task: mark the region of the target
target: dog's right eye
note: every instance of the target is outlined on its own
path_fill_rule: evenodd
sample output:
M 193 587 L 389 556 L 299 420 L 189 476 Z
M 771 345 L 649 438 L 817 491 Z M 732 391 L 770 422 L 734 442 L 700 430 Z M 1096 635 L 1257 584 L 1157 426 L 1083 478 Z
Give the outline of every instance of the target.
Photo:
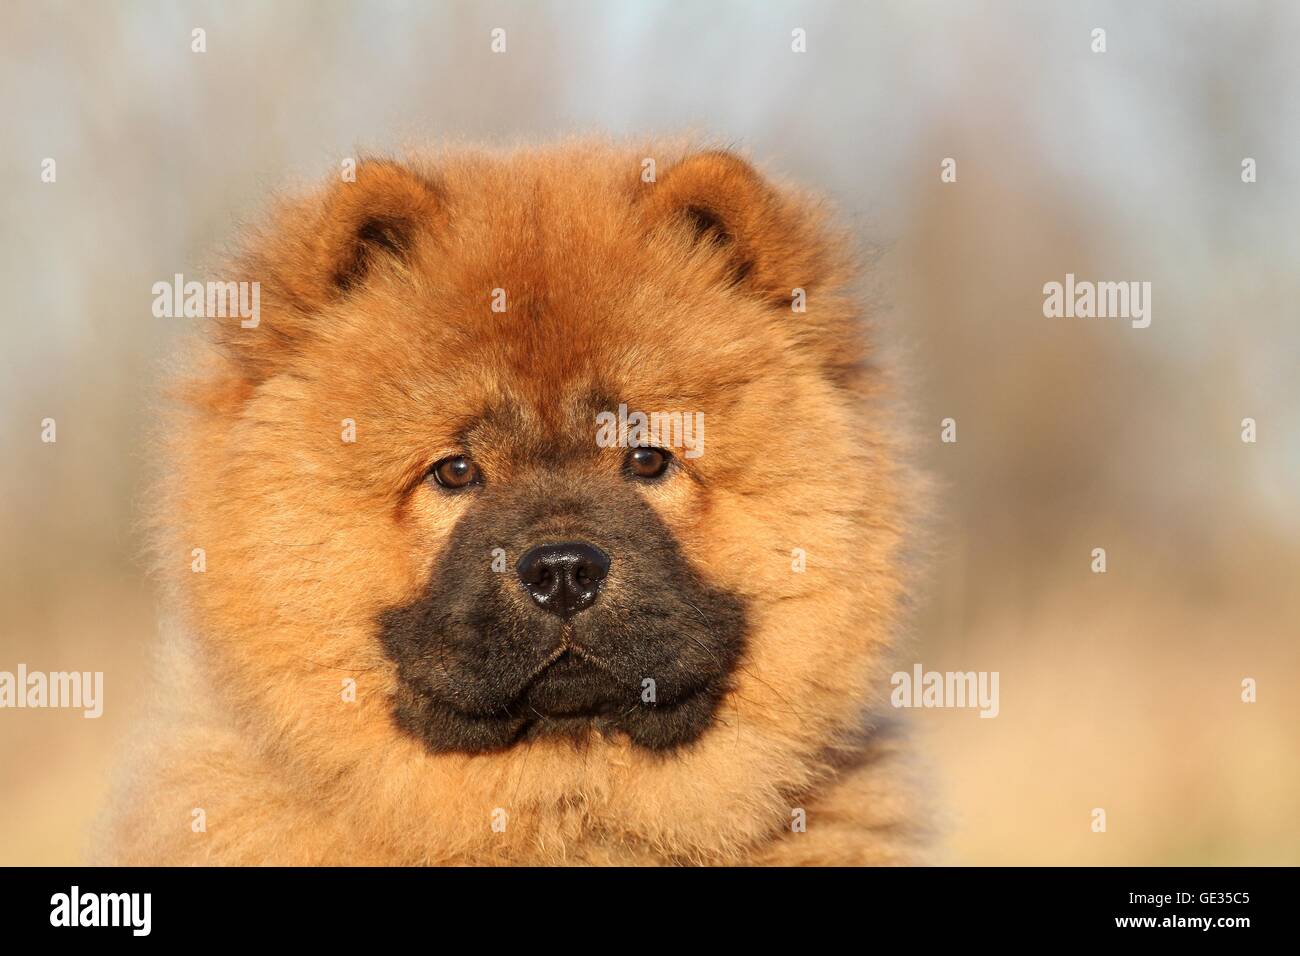
M 628 475 L 635 478 L 644 479 L 653 479 L 659 477 L 666 471 L 671 457 L 668 452 L 661 449 L 650 447 L 639 447 L 631 450 L 626 457 L 625 468 Z
M 456 490 L 481 482 L 481 475 L 478 467 L 468 456 L 460 455 L 439 460 L 429 471 L 438 485 L 447 489 Z

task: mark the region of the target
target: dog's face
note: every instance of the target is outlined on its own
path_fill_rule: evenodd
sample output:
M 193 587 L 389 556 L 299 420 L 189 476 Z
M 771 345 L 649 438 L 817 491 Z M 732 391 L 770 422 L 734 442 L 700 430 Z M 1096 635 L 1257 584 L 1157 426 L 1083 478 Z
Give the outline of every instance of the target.
M 838 240 L 826 234 L 813 205 L 772 188 L 741 160 L 715 152 L 663 158 L 650 178 L 643 153 L 580 145 L 535 153 L 362 163 L 355 178 L 283 206 L 241 261 L 242 279 L 261 282 L 261 320 L 253 329 L 222 323 L 210 365 L 188 387 L 193 420 L 178 432 L 171 520 L 183 534 L 176 547 L 206 546 L 208 571 L 187 586 L 215 663 L 270 720 L 274 739 L 339 760 L 408 740 L 430 755 L 469 754 L 485 761 L 546 737 L 662 757 L 693 751 L 726 732 L 730 746 L 764 733 L 766 753 L 815 745 L 856 713 L 895 603 L 896 494 L 888 429 L 868 411 L 875 383 Z M 351 710 L 337 703 L 339 685 L 355 678 L 358 697 Z
M 690 461 L 665 449 L 597 445 L 597 416 L 619 405 L 603 395 L 632 396 L 608 372 L 592 366 L 568 382 L 515 383 L 496 398 L 454 409 L 456 453 L 439 460 L 415 492 L 419 508 L 457 515 L 440 547 L 426 587 L 417 599 L 382 616 L 380 634 L 386 651 L 398 665 L 397 720 L 434 750 L 482 750 L 505 747 L 536 734 L 562 733 L 581 739 L 590 727 L 604 734 L 621 731 L 644 748 L 670 748 L 692 740 L 705 730 L 741 652 L 746 630 L 743 598 L 708 581 L 685 556 L 675 534 L 650 502 L 675 494 L 668 485 L 692 482 Z
M 758 349 L 738 350 L 727 329 L 686 328 L 691 311 L 725 309 L 735 280 L 708 283 L 684 296 L 658 273 L 666 266 L 639 251 L 649 237 L 632 226 L 640 197 L 628 190 L 622 234 L 594 244 L 568 216 L 546 217 L 548 201 L 567 209 L 551 195 L 506 205 L 490 225 L 457 214 L 458 202 L 476 207 L 484 197 L 452 193 L 437 179 L 383 166 L 384 177 L 403 177 L 403 187 L 424 191 L 435 215 L 424 220 L 371 207 L 360 214 L 383 223 L 382 247 L 361 239 L 362 267 L 347 272 L 345 318 L 349 333 L 367 339 L 385 302 L 367 301 L 367 280 L 392 292 L 393 268 L 427 278 L 422 301 L 411 305 L 425 327 L 402 330 L 428 352 L 407 368 L 398 357 L 384 375 L 415 400 L 399 410 L 424 472 L 404 500 L 412 525 L 445 528 L 429 549 L 433 561 L 420 595 L 379 616 L 381 646 L 398 667 L 394 709 L 398 724 L 433 750 L 496 750 L 542 734 L 624 733 L 638 746 L 662 750 L 691 742 L 706 729 L 742 651 L 746 632 L 744 596 L 709 580 L 686 556 L 676 530 L 655 507 L 703 501 L 709 419 L 724 411 L 714 361 L 731 350 L 745 369 L 768 361 Z M 688 243 L 726 241 L 696 206 L 693 218 L 667 226 L 688 229 Z M 669 425 L 650 437 L 618 430 L 622 420 L 639 412 Z M 449 255 L 452 239 L 476 251 L 474 257 Z M 732 160 L 709 157 L 731 173 L 744 170 Z M 738 268 L 725 253 L 716 267 Z M 407 352 L 403 338 L 384 347 Z

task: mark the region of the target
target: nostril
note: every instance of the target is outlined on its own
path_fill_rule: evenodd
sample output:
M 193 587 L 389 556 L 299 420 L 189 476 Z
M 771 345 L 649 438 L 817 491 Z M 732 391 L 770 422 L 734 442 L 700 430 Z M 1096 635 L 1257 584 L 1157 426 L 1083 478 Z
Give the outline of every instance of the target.
M 517 572 L 521 582 L 535 603 L 544 609 L 566 618 L 591 605 L 596 599 L 601 582 L 605 579 L 611 565 L 610 557 L 594 545 L 583 542 L 566 542 L 535 547 L 524 554 L 517 563 Z
M 610 565 L 610 559 L 606 554 L 593 546 L 587 545 L 576 564 L 576 573 L 581 577 L 594 584 L 603 580 L 607 575 Z

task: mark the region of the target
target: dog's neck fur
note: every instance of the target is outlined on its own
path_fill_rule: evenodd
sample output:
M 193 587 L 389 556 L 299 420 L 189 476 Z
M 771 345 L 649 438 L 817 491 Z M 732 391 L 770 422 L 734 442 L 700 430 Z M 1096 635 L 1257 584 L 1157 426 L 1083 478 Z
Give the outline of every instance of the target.
M 661 787 L 647 788 L 654 771 L 627 766 L 636 759 L 616 743 L 596 741 L 583 751 L 563 741 L 539 742 L 524 759 L 507 764 L 470 756 L 422 756 L 416 746 L 343 773 L 292 760 L 271 741 L 248 733 L 248 720 L 204 672 L 196 645 L 173 632 L 159 664 L 168 683 L 150 723 L 151 735 L 139 748 L 110 814 L 97 836 L 96 861 L 115 864 L 378 865 L 900 864 L 922 860 L 926 840 L 904 767 L 909 763 L 902 734 L 893 722 L 883 722 L 837 748 L 805 756 L 797 772 L 788 767 L 789 796 L 773 791 L 762 767 L 753 767 L 725 791 L 712 786 L 710 799 L 693 798 L 688 780 L 708 751 L 662 765 Z M 672 823 L 673 833 L 641 828 L 645 820 Z M 715 744 L 736 731 L 718 727 Z

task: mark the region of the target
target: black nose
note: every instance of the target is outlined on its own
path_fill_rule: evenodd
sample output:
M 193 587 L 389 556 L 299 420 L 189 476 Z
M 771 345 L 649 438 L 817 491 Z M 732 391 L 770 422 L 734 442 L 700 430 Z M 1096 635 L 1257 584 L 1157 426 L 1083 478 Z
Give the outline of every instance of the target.
M 592 545 L 581 542 L 564 542 L 535 547 L 525 553 L 517 564 L 517 573 L 526 590 L 537 605 L 565 619 L 588 607 L 595 601 L 600 585 L 609 571 L 611 560 L 604 552 Z

